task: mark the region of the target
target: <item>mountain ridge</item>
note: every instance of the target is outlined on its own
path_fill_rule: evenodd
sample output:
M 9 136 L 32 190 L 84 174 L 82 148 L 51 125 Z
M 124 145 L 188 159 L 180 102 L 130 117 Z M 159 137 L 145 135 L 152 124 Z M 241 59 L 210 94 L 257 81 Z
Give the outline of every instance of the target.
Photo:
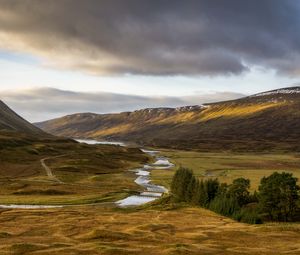
M 36 124 L 39 128 L 56 135 L 79 138 L 103 139 L 131 141 L 146 145 L 182 149 L 213 150 L 251 150 L 255 144 L 258 150 L 270 150 L 278 148 L 285 150 L 300 150 L 297 141 L 300 137 L 300 87 L 290 87 L 264 92 L 234 100 L 191 106 L 172 108 L 149 108 L 116 114 L 75 114 Z
M 33 125 L 24 119 L 10 108 L 4 102 L 0 100 L 0 131 L 7 131 L 18 132 L 30 135 L 46 135 L 46 133 L 37 127 Z

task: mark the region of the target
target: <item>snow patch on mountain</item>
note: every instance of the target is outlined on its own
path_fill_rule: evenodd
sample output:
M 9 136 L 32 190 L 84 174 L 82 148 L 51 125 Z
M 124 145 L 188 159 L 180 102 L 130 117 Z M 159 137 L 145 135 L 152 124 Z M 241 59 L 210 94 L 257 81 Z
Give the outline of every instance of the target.
M 300 94 L 300 87 L 292 87 L 290 88 L 285 88 L 269 91 L 260 93 L 250 96 L 251 97 L 256 97 L 272 95 L 281 94 Z
M 156 108 L 147 108 L 139 110 L 136 110 L 132 113 L 139 113 L 137 112 L 148 113 L 164 113 L 169 112 L 171 113 L 175 111 L 180 112 L 189 112 L 196 111 L 204 109 L 209 108 L 209 105 L 205 104 L 206 105 L 201 105 L 185 106 L 173 108 L 164 107 Z
M 184 112 L 191 111 L 195 111 L 204 109 L 210 107 L 207 105 L 192 105 L 194 106 L 190 106 L 178 107 L 174 109 L 177 111 Z

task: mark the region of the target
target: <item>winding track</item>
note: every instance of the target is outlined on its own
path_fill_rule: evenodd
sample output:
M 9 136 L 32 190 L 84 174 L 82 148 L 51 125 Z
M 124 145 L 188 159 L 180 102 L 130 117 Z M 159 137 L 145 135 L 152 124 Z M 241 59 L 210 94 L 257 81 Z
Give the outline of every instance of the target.
M 71 207 L 92 206 L 115 206 L 115 202 L 96 202 L 94 203 L 73 204 L 69 204 L 49 205 L 30 205 L 26 204 L 22 205 L 18 204 L 3 204 L 5 205 L 0 204 L 0 208 L 7 209 L 45 209 L 56 208 Z M 53 181 L 57 182 L 61 184 L 69 185 L 78 186 L 90 187 L 95 188 L 95 186 L 84 185 L 76 184 L 72 184 L 63 182 L 56 177 L 53 173 L 51 168 L 46 164 L 46 160 L 48 160 L 66 156 L 67 154 L 63 155 L 61 155 L 53 157 L 49 157 L 41 159 L 40 161 L 41 165 L 44 169 L 45 170 L 48 177 Z
M 51 168 L 47 165 L 45 161 L 48 160 L 63 157 L 68 155 L 69 154 L 65 154 L 63 155 L 52 157 L 44 158 L 40 160 L 40 162 L 42 166 L 45 170 L 48 177 L 53 181 L 55 181 L 61 184 L 63 184 L 71 186 L 75 186 L 91 188 L 98 188 L 98 186 L 92 185 L 81 184 L 75 183 L 67 183 L 62 181 L 54 175 Z
M 60 183 L 65 183 L 60 180 L 53 174 L 52 169 L 48 166 L 47 165 L 45 162 L 46 160 L 53 159 L 66 156 L 66 153 L 65 155 L 61 155 L 53 157 L 44 158 L 40 160 L 40 162 L 42 166 L 46 172 L 47 175 L 50 179 Z
M 15 208 L 24 209 L 32 209 L 53 208 L 69 207 L 90 206 L 103 206 L 107 205 L 114 206 L 123 200 L 119 200 L 121 201 L 113 202 L 100 202 L 85 204 L 80 204 L 72 205 L 68 204 L 54 205 L 16 205 L 12 204 L 8 205 L 1 205 L 0 203 L 0 208 L 4 208 L 11 209 Z M 61 155 L 53 157 L 49 157 L 41 159 L 40 162 L 42 167 L 45 171 L 47 176 L 53 181 L 57 182 L 61 184 L 76 186 L 82 186 L 87 187 L 96 188 L 95 186 L 85 185 L 80 184 L 66 183 L 60 180 L 53 174 L 52 170 L 46 163 L 47 160 L 63 157 L 69 155 L 67 154 L 63 154 L 65 155 Z M 151 193 L 156 191 L 157 192 L 163 193 L 166 191 L 156 190 L 151 190 L 154 188 L 151 186 L 159 186 L 152 184 L 148 184 L 140 185 L 145 187 Z M 154 151 L 147 151 L 145 150 L 143 151 L 153 156 L 158 152 Z M 141 192 L 141 197 L 148 197 L 148 195 L 143 195 L 144 192 Z M 161 169 L 166 169 L 170 168 L 170 164 L 168 167 L 164 167 Z M 152 165 L 151 169 L 155 169 Z M 153 198 L 153 196 L 149 196 L 149 198 Z M 148 166 L 147 170 L 150 170 Z M 157 169 L 160 169 L 159 166 Z

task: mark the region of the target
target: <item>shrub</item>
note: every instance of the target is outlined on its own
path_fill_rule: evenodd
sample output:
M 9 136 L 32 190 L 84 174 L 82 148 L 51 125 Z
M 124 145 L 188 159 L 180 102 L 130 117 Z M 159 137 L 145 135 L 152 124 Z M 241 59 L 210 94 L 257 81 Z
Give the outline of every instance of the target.
M 211 202 L 209 206 L 209 209 L 215 212 L 225 216 L 231 216 L 240 210 L 240 208 L 237 199 L 233 197 L 227 197 L 225 193 L 214 198 Z
M 241 222 L 251 224 L 261 224 L 262 222 L 262 220 L 257 209 L 255 208 L 251 208 L 245 207 L 238 211 L 232 215 L 233 219 L 234 219 Z

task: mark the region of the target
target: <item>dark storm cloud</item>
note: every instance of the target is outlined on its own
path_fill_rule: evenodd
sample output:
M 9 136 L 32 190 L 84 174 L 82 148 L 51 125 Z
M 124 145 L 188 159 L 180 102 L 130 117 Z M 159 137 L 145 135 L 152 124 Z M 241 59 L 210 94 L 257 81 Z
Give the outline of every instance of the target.
M 55 1 L 25 0 L 0 0 L 0 46 L 15 50 L 26 51 L 40 56 L 46 60 L 45 64 L 63 68 L 77 69 L 97 74 L 123 74 L 127 73 L 153 75 L 212 75 L 239 74 L 254 65 L 271 68 L 283 73 L 296 75 L 300 75 L 300 18 L 299 1 L 293 0 L 253 0 L 249 1 L 233 0 L 220 1 L 216 0 L 171 0 L 60 0 Z
M 206 94 L 197 94 L 193 96 L 179 97 L 150 97 L 98 92 L 100 93 L 86 93 L 60 90 L 52 88 L 38 88 L 34 89 L 17 91 L 1 91 L 0 98 L 17 112 L 30 121 L 40 121 L 65 115 L 80 112 L 110 113 L 113 112 L 130 111 L 143 108 L 154 107 L 173 107 L 189 105 L 193 105 L 224 100 L 236 99 L 245 95 L 237 93 L 225 92 L 221 92 Z

